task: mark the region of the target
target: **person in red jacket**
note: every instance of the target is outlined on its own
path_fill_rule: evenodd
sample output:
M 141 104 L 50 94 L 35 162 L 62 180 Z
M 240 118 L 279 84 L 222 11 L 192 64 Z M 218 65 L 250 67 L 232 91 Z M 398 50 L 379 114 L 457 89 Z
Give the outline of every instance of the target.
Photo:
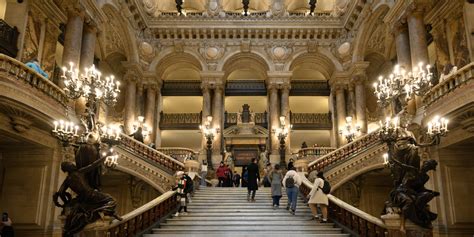
M 218 182 L 218 187 L 223 187 L 225 183 L 226 175 L 227 166 L 226 168 L 223 162 L 221 162 L 219 167 L 216 172 L 217 178 L 218 176 L 219 184 Z

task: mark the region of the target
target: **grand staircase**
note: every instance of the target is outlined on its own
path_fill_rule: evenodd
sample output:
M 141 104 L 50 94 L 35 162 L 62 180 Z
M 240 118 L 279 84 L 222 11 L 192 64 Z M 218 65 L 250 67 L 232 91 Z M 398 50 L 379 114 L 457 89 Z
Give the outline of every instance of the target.
M 280 202 L 281 207 L 274 211 L 271 206 L 272 202 L 270 192 L 270 188 L 261 188 L 257 191 L 256 202 L 247 202 L 246 197 L 248 191 L 244 188 L 200 188 L 196 193 L 188 207 L 188 215 L 181 215 L 178 217 L 172 217 L 152 230 L 152 234 L 145 234 L 144 237 L 181 236 L 195 236 L 199 237 L 210 236 L 270 236 L 274 237 L 285 236 L 295 236 L 338 237 L 349 236 L 348 234 L 344 234 L 340 228 L 336 228 L 333 223 L 318 223 L 314 220 L 310 220 L 311 216 L 310 210 L 308 206 L 304 204 L 302 199 L 299 199 L 295 217 L 285 209 L 287 201 L 286 195 L 283 196 Z

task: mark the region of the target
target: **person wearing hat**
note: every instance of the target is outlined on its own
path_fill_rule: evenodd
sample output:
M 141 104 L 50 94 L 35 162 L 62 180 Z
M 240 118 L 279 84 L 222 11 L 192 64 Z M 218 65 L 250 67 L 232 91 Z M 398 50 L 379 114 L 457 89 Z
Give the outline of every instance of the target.
M 187 198 L 186 189 L 186 179 L 183 171 L 178 171 L 176 174 L 176 184 L 174 188 L 172 189 L 177 191 L 177 195 L 180 202 L 180 206 L 178 210 L 175 215 L 176 217 L 180 215 L 181 212 L 184 208 L 184 213 L 183 211 L 182 215 L 187 215 L 186 196 Z

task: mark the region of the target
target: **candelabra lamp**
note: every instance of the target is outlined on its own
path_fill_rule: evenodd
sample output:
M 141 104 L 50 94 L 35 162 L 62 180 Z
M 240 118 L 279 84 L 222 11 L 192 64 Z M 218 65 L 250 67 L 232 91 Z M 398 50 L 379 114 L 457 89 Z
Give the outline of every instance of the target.
M 348 142 L 352 142 L 359 134 L 361 129 L 359 125 L 353 126 L 352 123 L 352 118 L 353 117 L 349 116 L 347 117 L 346 118 L 346 122 L 345 126 L 341 129 L 339 130 L 339 134 L 343 136 L 344 136 L 347 141 Z
M 439 196 L 438 192 L 427 189 L 424 186 L 429 179 L 428 172 L 436 169 L 437 162 L 432 159 L 421 161 L 420 152 L 420 148 L 428 147 L 440 144 L 441 137 L 446 136 L 448 129 L 448 120 L 439 116 L 435 116 L 432 120 L 427 123 L 425 141 L 419 142 L 412 132 L 407 129 L 410 120 L 407 111 L 407 103 L 402 103 L 402 110 L 398 113 L 396 117 L 387 117 L 384 121 L 380 121 L 380 127 L 379 134 L 380 140 L 388 146 L 388 153 L 383 155 L 384 163 L 390 170 L 393 181 L 393 188 L 390 194 L 390 198 L 386 205 L 385 210 L 386 214 L 401 214 L 401 216 L 424 228 L 432 228 L 431 222 L 436 219 L 437 215 L 429 210 L 428 204 L 433 198 Z M 411 99 L 416 95 L 422 95 L 431 89 L 431 82 L 433 75 L 430 71 L 430 65 L 425 66 L 421 63 L 410 72 L 408 72 L 396 65 L 392 74 L 385 78 L 380 76 L 378 82 L 374 83 L 375 91 L 378 101 L 379 107 L 386 107 L 394 101 L 407 101 Z
M 287 127 L 286 122 L 286 117 L 281 115 L 279 119 L 280 125 L 278 128 L 273 129 L 273 133 L 278 137 L 280 148 L 279 146 L 280 158 L 280 164 L 282 167 L 286 167 L 286 139 L 290 131 L 291 131 L 292 126 L 290 123 Z
M 211 116 L 207 116 L 206 121 L 201 125 L 199 127 L 200 130 L 204 135 L 206 139 L 206 150 L 207 148 L 206 157 L 209 171 L 210 170 L 214 170 L 212 162 L 212 145 L 214 137 L 219 133 L 220 129 L 218 128 L 213 128 L 211 124 L 212 124 L 213 117 Z

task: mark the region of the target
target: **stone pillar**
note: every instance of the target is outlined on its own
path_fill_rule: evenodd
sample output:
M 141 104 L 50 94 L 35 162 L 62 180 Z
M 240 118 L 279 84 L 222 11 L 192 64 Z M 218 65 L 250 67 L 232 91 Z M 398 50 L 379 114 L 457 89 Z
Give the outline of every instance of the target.
M 408 24 L 398 23 L 395 27 L 394 31 L 396 47 L 397 57 L 398 64 L 406 70 L 411 70 L 411 58 L 410 41 L 408 31 Z
M 356 100 L 355 89 L 355 85 L 352 83 L 351 82 L 348 86 L 348 101 L 349 105 L 348 107 L 347 116 L 351 116 L 353 117 L 353 121 L 356 121 Z
M 426 34 L 426 30 L 425 25 L 423 19 L 423 9 L 416 8 L 408 14 L 407 19 L 409 31 L 410 47 L 411 52 L 412 68 L 417 67 L 418 63 L 422 62 L 426 65 L 429 61 Z M 421 107 L 421 97 L 415 95 L 415 105 L 412 105 L 413 102 L 409 102 L 408 108 L 413 111 L 408 110 L 411 114 L 415 114 L 417 109 Z M 412 107 L 416 107 L 414 112 Z
M 336 85 L 335 89 L 336 95 L 336 101 L 337 121 L 337 131 L 336 131 L 338 135 L 338 147 L 342 146 L 342 145 L 346 144 L 346 140 L 343 136 L 339 134 L 339 130 L 345 125 L 346 121 L 346 105 L 345 100 L 344 87 L 341 85 Z
M 207 120 L 207 116 L 212 115 L 211 112 L 211 95 L 209 85 L 203 83 L 201 86 L 203 96 L 202 113 L 202 117 L 201 124 L 203 124 Z M 201 154 L 205 155 L 206 151 L 207 151 L 206 142 L 207 142 L 206 138 L 204 134 L 202 134 L 201 150 L 202 150 Z M 204 155 L 201 159 L 206 159 Z
M 134 119 L 138 119 L 138 116 L 144 116 L 144 86 L 142 83 L 138 83 L 137 86 L 135 102 L 135 112 L 136 118 Z
M 285 116 L 285 122 L 287 127 L 289 127 L 290 123 L 290 113 L 289 102 L 289 95 L 291 87 L 290 85 L 291 84 L 283 85 L 283 86 L 281 90 L 281 105 L 280 112 L 281 110 L 281 115 Z M 291 154 L 290 137 L 291 133 L 290 132 L 285 140 L 286 150 L 286 154 Z M 287 160 L 291 157 L 290 156 L 286 156 Z
M 270 145 L 270 162 L 273 164 L 277 164 L 280 162 L 279 147 L 279 140 L 277 135 L 272 131 L 280 126 L 279 117 L 279 109 L 278 90 L 276 85 L 272 84 L 267 86 L 269 103 L 269 115 L 270 119 L 269 123 Z
M 131 134 L 133 131 L 133 123 L 135 119 L 135 107 L 137 84 L 137 79 L 138 79 L 132 72 L 128 72 L 125 76 L 127 83 L 125 94 L 126 98 L 125 103 L 125 114 L 124 123 L 125 131 L 123 131 L 127 134 Z
M 80 58 L 80 69 L 82 70 L 87 67 L 88 69 L 94 62 L 94 56 L 96 43 L 97 35 L 97 27 L 94 25 L 89 24 L 85 24 L 83 30 L 82 40 L 82 44 Z
M 361 134 L 366 134 L 368 129 L 367 123 L 366 112 L 366 101 L 365 86 L 366 78 L 363 76 L 358 76 L 355 81 L 355 100 L 356 102 L 355 106 L 355 110 L 357 125 L 359 125 L 361 129 Z
M 63 55 L 62 60 L 62 65 L 67 67 L 71 61 L 77 68 L 79 65 L 81 53 L 82 39 L 84 20 L 84 12 L 76 9 L 68 9 L 67 14 L 68 12 L 68 19 L 66 27 L 64 45 Z M 64 87 L 64 82 L 60 80 L 59 85 L 60 89 Z
M 332 127 L 331 133 L 330 136 L 330 143 L 331 147 L 337 147 L 337 141 L 338 133 L 337 124 L 335 102 L 335 93 L 334 89 L 331 89 L 329 101 L 329 108 L 331 113 Z
M 214 138 L 212 150 L 213 150 L 212 156 L 212 160 L 214 167 L 218 166 L 220 161 L 222 161 L 222 143 L 223 121 L 223 113 L 224 115 L 223 106 L 224 106 L 223 99 L 223 89 L 224 89 L 222 85 L 216 85 L 214 91 L 212 111 L 212 118 L 213 116 L 212 126 L 215 128 L 219 128 L 220 131 L 217 135 L 216 133 Z
M 146 144 L 151 143 L 155 140 L 155 126 L 154 122 L 155 120 L 156 98 L 156 85 L 149 85 L 148 84 L 146 93 L 145 116 L 145 124 L 150 128 L 152 128 L 152 132 L 146 137 L 145 142 Z
M 160 81 L 156 89 L 156 97 L 155 95 L 156 100 L 155 105 L 156 105 L 155 114 L 154 136 L 154 142 L 156 146 L 157 147 L 161 147 L 161 132 L 160 127 L 161 113 L 163 109 L 163 98 L 161 94 L 161 90 L 162 82 Z

